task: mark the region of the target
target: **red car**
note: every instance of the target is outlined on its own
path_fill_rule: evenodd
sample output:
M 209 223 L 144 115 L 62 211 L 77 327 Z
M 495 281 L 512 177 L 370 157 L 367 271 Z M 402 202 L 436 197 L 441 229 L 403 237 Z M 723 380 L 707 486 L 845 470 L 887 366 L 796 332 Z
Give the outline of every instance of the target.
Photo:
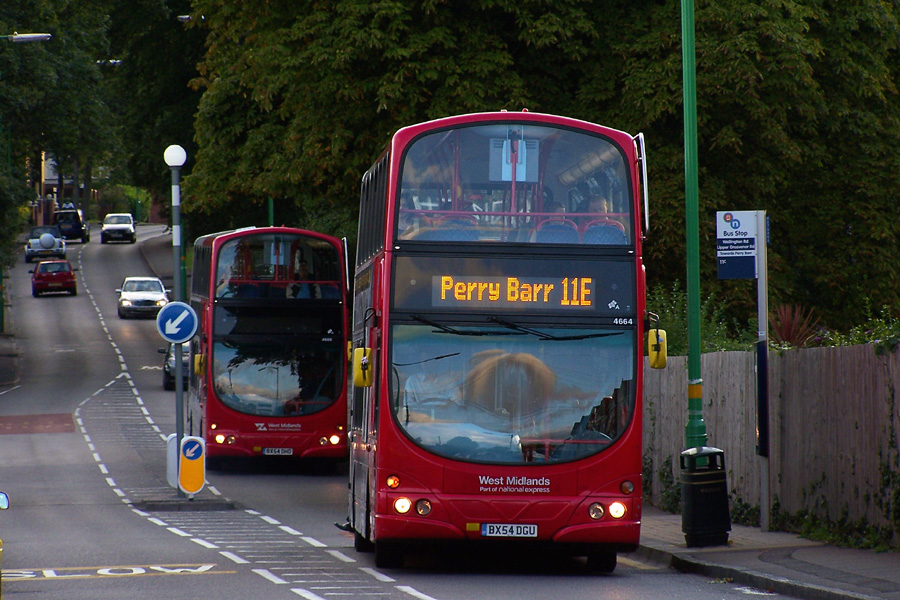
M 29 271 L 32 275 L 32 296 L 37 297 L 44 292 L 67 292 L 73 295 L 77 295 L 76 281 L 74 273 L 77 269 L 73 269 L 70 263 L 66 260 L 50 260 L 40 262 L 35 269 Z

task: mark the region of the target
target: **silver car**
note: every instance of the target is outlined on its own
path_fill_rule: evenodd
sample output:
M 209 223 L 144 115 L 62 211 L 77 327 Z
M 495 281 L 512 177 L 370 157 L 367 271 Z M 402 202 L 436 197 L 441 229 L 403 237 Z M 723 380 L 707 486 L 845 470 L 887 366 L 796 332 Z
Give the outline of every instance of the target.
M 128 213 L 109 213 L 104 219 L 101 228 L 101 244 L 105 244 L 111 241 L 127 241 L 132 244 L 136 242 L 136 234 L 134 221 L 132 215 Z
M 66 259 L 66 243 L 57 225 L 33 226 L 27 238 L 25 249 L 25 262 L 28 263 L 35 259 L 55 258 L 62 259 Z
M 160 309 L 169 302 L 168 294 L 171 290 L 166 289 L 161 280 L 155 277 L 126 277 L 121 288 L 116 290 L 119 294 L 117 311 L 119 317 L 124 319 L 137 316 L 156 317 Z

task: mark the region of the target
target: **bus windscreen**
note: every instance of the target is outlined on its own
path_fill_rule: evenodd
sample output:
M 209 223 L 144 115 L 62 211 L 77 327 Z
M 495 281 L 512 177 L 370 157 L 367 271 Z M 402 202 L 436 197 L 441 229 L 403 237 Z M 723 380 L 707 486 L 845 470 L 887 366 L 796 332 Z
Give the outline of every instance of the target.
M 403 157 L 399 195 L 397 206 L 395 239 L 403 241 L 506 243 L 538 243 L 627 246 L 632 244 L 633 217 L 631 180 L 623 152 L 610 140 L 601 136 L 562 127 L 507 122 L 463 126 L 431 132 L 413 141 Z

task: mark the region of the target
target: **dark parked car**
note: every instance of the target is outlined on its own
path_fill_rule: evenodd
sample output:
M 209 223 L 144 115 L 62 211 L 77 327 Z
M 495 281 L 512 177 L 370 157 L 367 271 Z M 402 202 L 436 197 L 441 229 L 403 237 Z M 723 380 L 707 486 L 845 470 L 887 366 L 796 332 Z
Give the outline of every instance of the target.
M 40 262 L 35 269 L 29 271 L 32 275 L 32 294 L 35 298 L 46 292 L 66 292 L 72 295 L 77 295 L 76 279 L 74 273 L 78 269 L 73 269 L 70 263 L 66 260 L 50 260 Z
M 167 348 L 159 348 L 157 352 L 165 354 L 163 369 L 163 388 L 166 390 L 175 390 L 175 373 L 176 369 L 175 356 L 175 344 L 169 343 Z M 187 387 L 190 373 L 190 342 L 186 342 L 182 344 L 182 372 L 185 389 Z
M 64 209 L 54 213 L 53 221 L 59 228 L 64 238 L 68 240 L 76 239 L 80 239 L 82 243 L 86 243 L 90 241 L 90 225 L 84 218 L 82 211 L 79 209 Z

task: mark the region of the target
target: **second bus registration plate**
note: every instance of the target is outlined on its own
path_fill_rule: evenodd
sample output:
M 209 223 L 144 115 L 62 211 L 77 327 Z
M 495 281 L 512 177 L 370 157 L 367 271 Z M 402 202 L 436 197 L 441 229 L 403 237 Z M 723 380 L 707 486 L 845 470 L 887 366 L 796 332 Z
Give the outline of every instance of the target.
M 263 448 L 263 454 L 271 456 L 273 455 L 284 456 L 289 456 L 293 455 L 293 448 Z
M 485 523 L 481 525 L 481 535 L 487 537 L 519 537 L 528 538 L 537 537 L 538 533 L 538 528 L 536 524 L 489 524 Z

